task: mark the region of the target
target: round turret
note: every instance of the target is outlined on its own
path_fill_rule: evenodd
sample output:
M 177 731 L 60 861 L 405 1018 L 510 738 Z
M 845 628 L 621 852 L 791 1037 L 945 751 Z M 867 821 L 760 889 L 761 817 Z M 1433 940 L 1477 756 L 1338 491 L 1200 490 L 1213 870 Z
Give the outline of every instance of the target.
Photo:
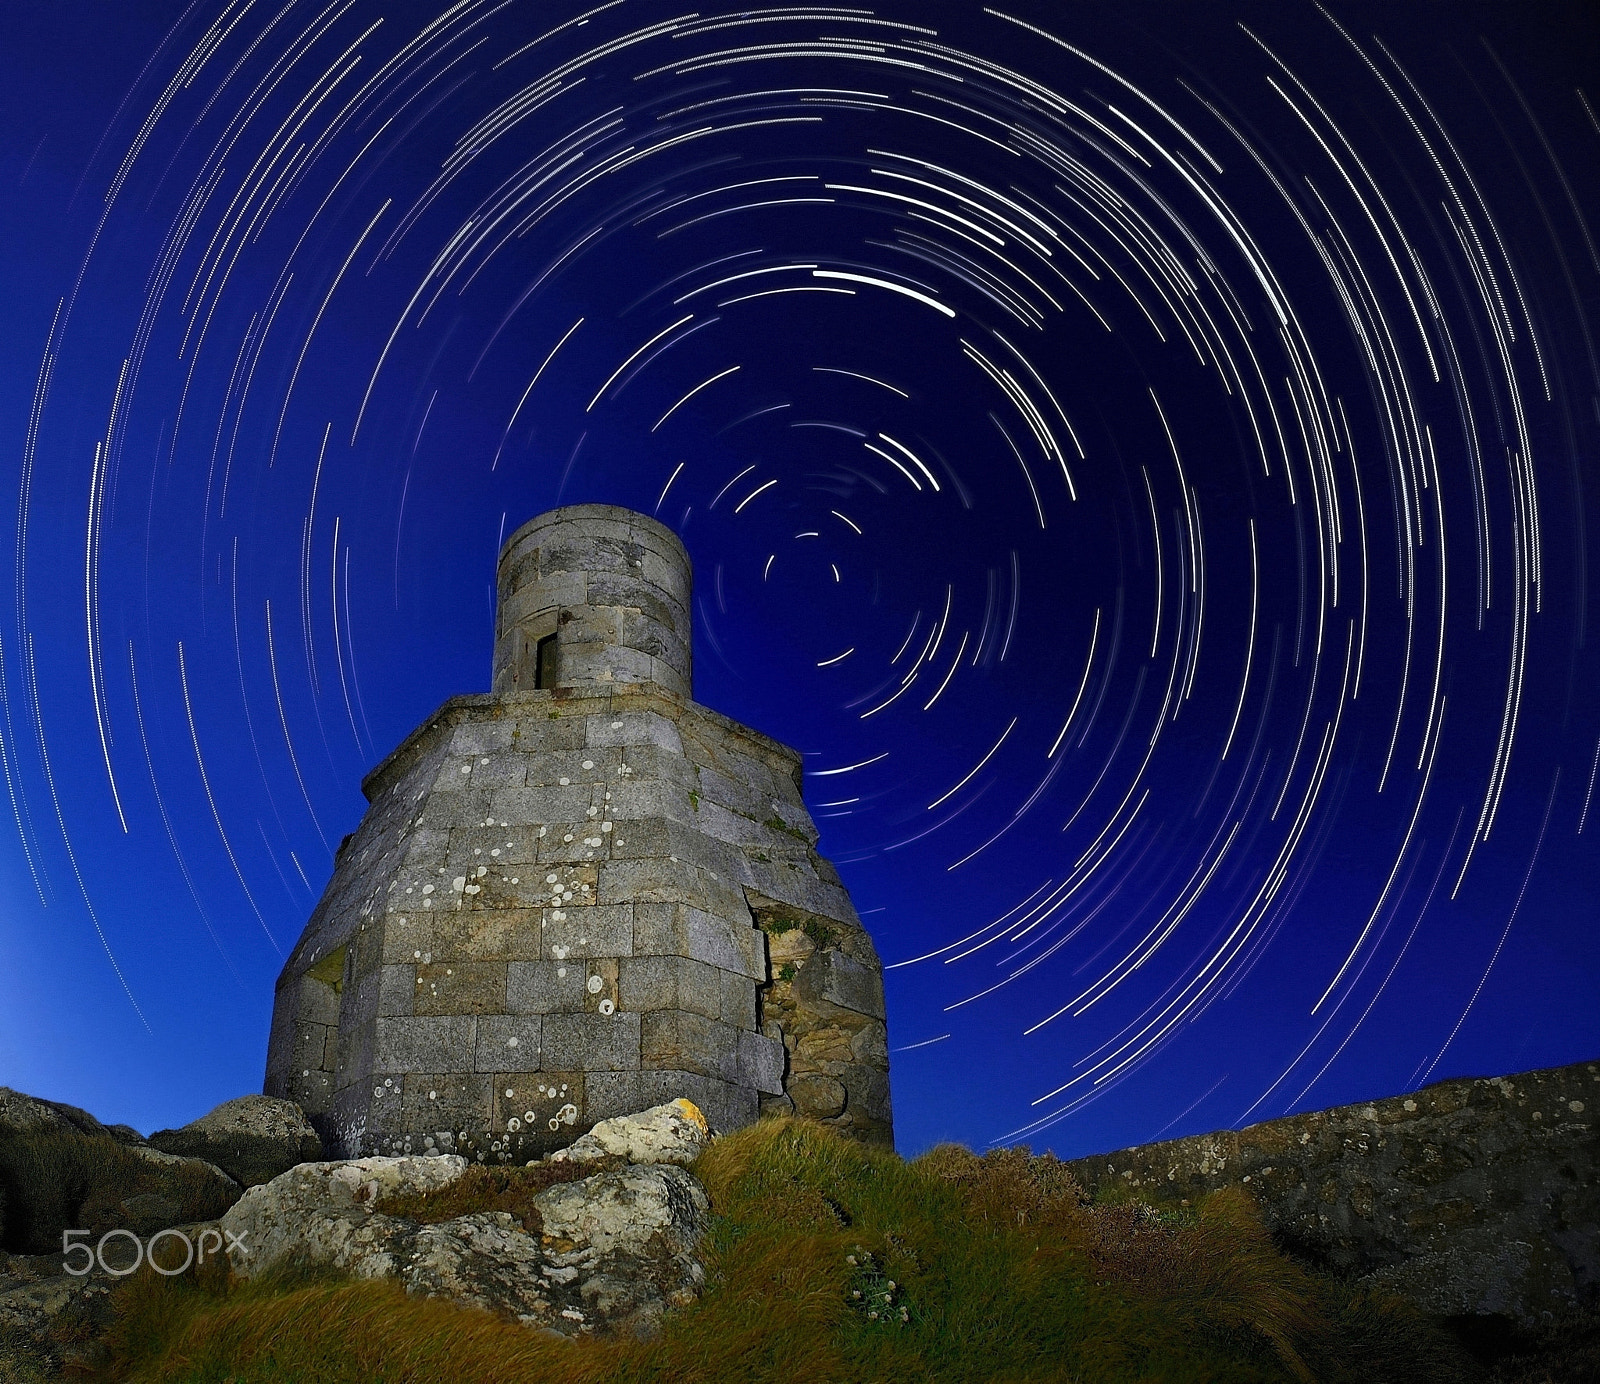
M 504 545 L 498 561 L 498 596 L 492 689 L 496 694 L 516 691 L 653 682 L 687 699 L 692 696 L 691 616 L 691 563 L 682 542 L 667 527 L 642 514 L 615 506 L 584 504 L 547 511 L 520 527 Z

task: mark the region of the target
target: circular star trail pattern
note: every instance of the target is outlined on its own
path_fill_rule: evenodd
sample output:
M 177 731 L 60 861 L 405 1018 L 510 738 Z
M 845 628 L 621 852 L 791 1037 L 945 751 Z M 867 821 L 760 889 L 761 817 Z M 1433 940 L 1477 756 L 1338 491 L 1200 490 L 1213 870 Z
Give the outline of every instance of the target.
M 1032 1139 L 1075 1152 L 1409 1088 L 1447 1074 L 1593 1055 L 1600 703 L 1586 544 L 1600 406 L 1592 306 L 1600 297 L 1600 87 L 1547 45 L 1519 58 L 1468 25 L 1442 39 L 1317 6 L 1219 7 L 1141 34 L 1138 16 L 1017 3 L 698 10 L 624 0 L 585 9 L 515 1 L 201 4 L 182 13 L 120 108 L 77 197 L 94 215 L 44 341 L 17 489 L 16 622 L 4 635 L 4 752 L 19 877 L 56 934 L 95 939 L 82 964 L 116 980 L 95 1031 L 136 1048 L 185 1023 L 174 991 L 222 992 L 249 1086 L 273 978 L 360 813 L 359 778 L 444 697 L 487 685 L 494 557 L 506 533 L 550 505 L 601 500 L 653 513 L 682 535 L 696 564 L 696 697 L 803 750 L 808 803 L 886 961 L 901 1143 Z

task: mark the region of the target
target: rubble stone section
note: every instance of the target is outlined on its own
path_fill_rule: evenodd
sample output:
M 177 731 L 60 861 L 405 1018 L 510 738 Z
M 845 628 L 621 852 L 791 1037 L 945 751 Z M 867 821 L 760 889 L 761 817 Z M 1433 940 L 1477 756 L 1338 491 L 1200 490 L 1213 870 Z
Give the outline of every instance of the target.
M 754 1121 L 764 1099 L 817 1116 L 856 1136 L 892 1144 L 881 966 L 836 871 L 815 849 L 817 833 L 803 802 L 798 753 L 688 699 L 689 560 L 669 530 L 629 511 L 581 505 L 538 518 L 515 533 L 502 551 L 495 693 L 452 698 L 365 779 L 368 814 L 336 855 L 334 875 L 278 981 L 264 1091 L 302 1105 L 332 1158 L 446 1152 L 493 1161 L 528 1160 L 569 1144 L 596 1122 L 686 1095 L 723 1131 Z M 528 689 L 529 653 L 542 639 L 553 600 L 555 687 Z M 794 948 L 793 932 L 813 951 L 772 968 L 768 937 Z
M 1159 1203 L 1190 1202 L 1226 1184 L 1253 1192 L 1275 1234 L 1290 1250 L 1339 1272 L 1372 1280 L 1438 1314 L 1503 1314 L 1531 1326 L 1552 1312 L 1600 1302 L 1600 1062 L 1492 1078 L 1444 1080 L 1408 1095 L 1272 1120 L 1246 1128 L 1140 1146 L 1067 1164 L 1085 1187 L 1102 1196 L 1117 1188 Z

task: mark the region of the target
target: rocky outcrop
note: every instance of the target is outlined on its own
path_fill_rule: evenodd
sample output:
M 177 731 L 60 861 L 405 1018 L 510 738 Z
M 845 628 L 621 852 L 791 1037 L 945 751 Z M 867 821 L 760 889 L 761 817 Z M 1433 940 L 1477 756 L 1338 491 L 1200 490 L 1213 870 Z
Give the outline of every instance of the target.
M 1289 1250 L 1322 1266 L 1393 1289 L 1428 1311 L 1446 1315 L 1493 1314 L 1532 1326 L 1553 1313 L 1595 1304 L 1600 1294 L 1600 1145 L 1594 1117 L 1600 1108 L 1600 1064 L 1588 1063 L 1501 1078 L 1444 1081 L 1407 1095 L 1284 1118 L 1248 1127 L 1126 1149 L 1068 1164 L 1083 1186 L 1102 1198 L 1119 1190 L 1162 1204 L 1188 1203 L 1217 1188 L 1235 1184 L 1254 1194 L 1276 1236 Z
M 106 1126 L 86 1111 L 66 1104 L 31 1096 L 0 1085 L 0 1136 L 35 1133 L 43 1131 L 70 1131 L 90 1137 L 107 1137 L 124 1144 L 142 1144 L 146 1140 L 129 1126 L 121 1124 Z
M 249 1095 L 225 1102 L 197 1120 L 179 1129 L 159 1131 L 148 1137 L 150 1146 L 170 1154 L 204 1159 L 222 1169 L 245 1188 L 267 1182 L 298 1164 L 319 1160 L 324 1155 L 319 1137 L 298 1105 L 293 1102 L 260 1095 Z
M 323 1264 L 362 1278 L 398 1278 L 410 1294 L 475 1306 L 560 1335 L 648 1334 L 667 1308 L 692 1301 L 704 1283 L 704 1267 L 696 1251 L 710 1212 L 705 1190 L 683 1166 L 706 1142 L 706 1120 L 692 1104 L 682 1099 L 634 1117 L 617 1117 L 594 1127 L 581 1150 L 562 1154 L 563 1163 L 605 1165 L 600 1172 L 547 1187 L 533 1197 L 533 1228 L 507 1211 L 477 1211 L 430 1224 L 382 1211 L 382 1204 L 444 1192 L 466 1175 L 469 1165 L 461 1156 L 381 1157 L 302 1165 L 246 1192 L 221 1221 L 234 1271 L 251 1278 L 289 1260 Z

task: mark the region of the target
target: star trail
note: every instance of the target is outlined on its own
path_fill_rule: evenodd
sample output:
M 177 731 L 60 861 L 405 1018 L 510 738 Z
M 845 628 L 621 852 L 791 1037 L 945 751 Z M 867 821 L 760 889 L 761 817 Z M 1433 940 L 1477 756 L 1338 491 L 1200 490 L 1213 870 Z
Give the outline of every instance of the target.
M 904 1152 L 947 1138 L 1083 1152 L 1593 1055 L 1600 1041 L 1600 679 L 1587 542 L 1599 477 L 1600 23 L 1581 6 L 1117 5 L 935 3 L 696 10 L 645 0 L 573 6 L 518 0 L 193 0 L 98 23 L 93 6 L 32 7 L 8 56 L 6 445 L 15 510 L 12 618 L 0 622 L 8 1081 L 148 1126 L 259 1087 L 272 980 L 361 813 L 360 778 L 446 696 L 488 686 L 495 554 L 515 526 L 551 505 L 599 500 L 653 513 L 682 536 L 696 565 L 696 699 L 803 750 L 808 803 L 887 965 L 895 1106 Z

